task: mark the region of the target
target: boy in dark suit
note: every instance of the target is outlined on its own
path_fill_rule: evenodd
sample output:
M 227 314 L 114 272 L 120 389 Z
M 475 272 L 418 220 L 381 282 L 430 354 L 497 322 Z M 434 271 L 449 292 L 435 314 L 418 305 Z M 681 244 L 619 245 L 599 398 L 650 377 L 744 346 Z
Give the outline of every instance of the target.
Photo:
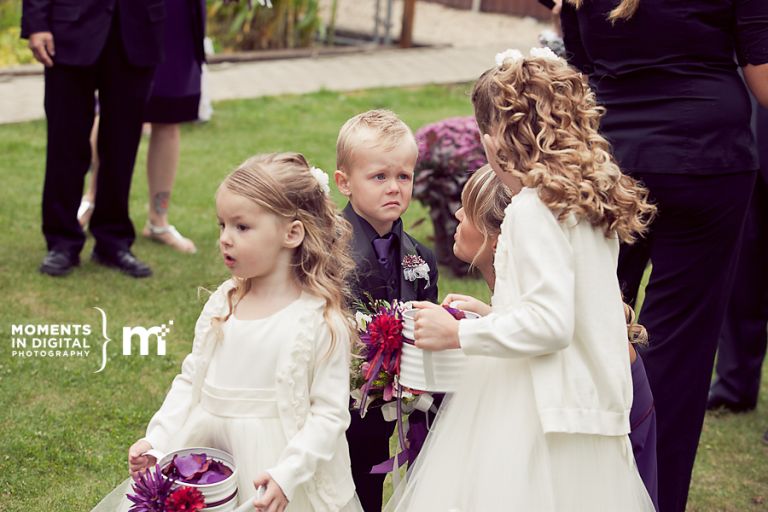
M 400 301 L 421 300 L 437 302 L 437 264 L 432 251 L 418 242 L 404 231 L 401 216 L 407 209 L 412 196 L 414 168 L 418 155 L 418 148 L 412 132 L 394 113 L 384 110 L 372 110 L 353 117 L 341 128 L 337 142 L 337 167 L 335 179 L 339 191 L 350 200 L 343 213 L 353 228 L 352 252 L 357 265 L 356 279 L 352 286 L 355 298 L 365 302 L 368 298 Z M 381 511 L 384 474 L 370 474 L 371 468 L 389 458 L 389 441 L 396 423 L 384 421 L 379 402 L 371 404 L 364 419 L 353 410 L 351 424 L 347 432 L 353 476 L 359 498 L 366 512 Z M 417 277 L 403 272 L 402 263 L 405 256 L 418 256 L 428 265 L 428 277 Z M 423 431 L 424 414 L 416 411 L 408 418 L 412 431 Z M 411 439 L 411 449 L 418 449 L 423 439 Z

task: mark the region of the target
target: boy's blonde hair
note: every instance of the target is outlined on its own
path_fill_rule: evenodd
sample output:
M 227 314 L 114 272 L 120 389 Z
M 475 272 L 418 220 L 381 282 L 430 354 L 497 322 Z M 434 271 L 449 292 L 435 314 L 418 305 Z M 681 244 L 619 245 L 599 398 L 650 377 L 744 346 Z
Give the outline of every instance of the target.
M 352 335 L 352 320 L 346 308 L 351 296 L 348 286 L 348 278 L 354 267 L 354 263 L 348 251 L 352 230 L 350 225 L 337 210 L 336 206 L 313 175 L 304 156 L 298 153 L 274 153 L 257 155 L 245 161 L 223 181 L 221 187 L 248 199 L 268 211 L 286 220 L 299 220 L 303 224 L 305 232 L 304 240 L 294 253 L 292 263 L 295 278 L 306 291 L 325 300 L 324 316 L 332 333 L 331 348 L 335 345 L 340 329 L 345 329 Z M 228 313 L 218 320 L 224 321 L 232 314 L 235 304 L 250 290 L 250 281 L 235 278 L 236 286 L 228 293 Z M 340 322 L 345 316 L 348 321 Z
M 525 186 L 537 189 L 542 201 L 563 220 L 571 213 L 578 219 L 586 219 L 591 225 L 602 228 L 606 236 L 616 233 L 621 241 L 630 243 L 645 232 L 655 213 L 655 207 L 648 203 L 648 191 L 634 179 L 622 173 L 613 159 L 609 142 L 597 132 L 604 109 L 598 106 L 584 76 L 561 59 L 537 58 L 530 57 L 507 61 L 483 73 L 473 87 L 472 100 L 477 121 L 482 133 L 488 133 L 500 143 L 497 158 L 502 169 L 520 179 Z
M 467 219 L 483 236 L 483 243 L 470 264 L 473 265 L 477 255 L 481 253 L 493 239 L 499 236 L 505 211 L 512 198 L 512 192 L 495 175 L 490 165 L 486 164 L 472 174 L 463 189 L 461 196 L 462 208 Z
M 412 143 L 415 151 L 418 151 L 416 141 L 412 131 L 394 112 L 384 109 L 374 109 L 357 115 L 347 120 L 341 128 L 336 142 L 336 168 L 346 172 L 350 172 L 354 156 L 354 152 L 361 142 L 365 131 L 371 132 L 374 136 L 373 140 L 368 141 L 371 145 L 381 146 L 388 151 L 393 149 L 405 140 Z

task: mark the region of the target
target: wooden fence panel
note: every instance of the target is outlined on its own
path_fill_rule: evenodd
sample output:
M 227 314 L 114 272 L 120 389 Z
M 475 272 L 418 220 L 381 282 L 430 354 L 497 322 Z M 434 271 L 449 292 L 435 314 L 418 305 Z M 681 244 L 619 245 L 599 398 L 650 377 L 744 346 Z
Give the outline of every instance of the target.
M 496 12 L 516 15 L 519 16 L 530 16 L 541 19 L 549 19 L 551 15 L 550 11 L 544 7 L 536 0 L 482 0 L 481 5 L 481 10 L 487 12 Z
M 534 0 L 481 0 L 480 7 L 481 11 L 490 12 L 502 13 L 519 16 L 531 16 L 539 19 L 546 20 L 550 20 L 550 11 Z M 473 2 L 472 0 L 423 0 L 434 3 L 438 3 L 450 7 L 461 9 L 471 9 Z
M 425 0 L 434 3 L 438 3 L 449 7 L 461 9 L 470 9 L 472 5 L 472 0 Z

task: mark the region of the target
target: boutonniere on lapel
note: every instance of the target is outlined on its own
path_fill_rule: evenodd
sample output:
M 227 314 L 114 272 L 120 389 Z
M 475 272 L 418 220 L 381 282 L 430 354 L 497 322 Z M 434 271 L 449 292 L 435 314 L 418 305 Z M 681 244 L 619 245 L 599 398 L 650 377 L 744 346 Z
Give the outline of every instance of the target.
M 430 267 L 419 255 L 414 254 L 404 256 L 401 265 L 403 271 L 404 279 L 411 282 L 414 282 L 418 279 L 426 279 L 425 289 L 429 287 L 430 281 L 429 275 Z

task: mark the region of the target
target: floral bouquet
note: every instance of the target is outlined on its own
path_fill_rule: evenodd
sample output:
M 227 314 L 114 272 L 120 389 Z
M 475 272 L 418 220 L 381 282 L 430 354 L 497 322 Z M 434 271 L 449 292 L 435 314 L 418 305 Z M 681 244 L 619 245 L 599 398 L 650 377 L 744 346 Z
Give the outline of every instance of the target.
M 353 404 L 364 418 L 370 404 L 378 398 L 386 402 L 397 400 L 398 416 L 404 405 L 406 414 L 412 409 L 408 407 L 418 396 L 427 392 L 405 386 L 400 382 L 401 364 L 404 343 L 413 344 L 413 317 L 407 327 L 403 313 L 410 309 L 407 305 L 398 301 L 373 300 L 369 297 L 369 305 L 358 303 L 359 309 L 355 315 L 360 342 L 355 345 L 353 357 L 351 381 Z M 466 312 L 447 306 L 442 306 L 457 320 L 466 318 Z M 406 326 L 408 333 L 403 333 Z
M 399 386 L 398 379 L 403 340 L 403 312 L 406 308 L 405 304 L 395 300 L 391 302 L 371 299 L 368 305 L 358 304 L 361 310 L 356 313 L 357 327 L 360 339 L 354 349 L 351 381 L 354 406 L 359 409 L 361 416 L 365 416 L 369 405 L 375 400 L 380 398 L 385 402 L 389 402 L 396 398 L 411 399 L 416 392 Z
M 133 503 L 129 512 L 191 512 L 202 511 L 206 506 L 205 497 L 199 489 L 182 484 L 196 484 L 201 485 L 217 483 L 226 479 L 234 472 L 227 465 L 209 457 L 204 453 L 194 453 L 187 455 L 175 455 L 171 461 L 161 469 L 158 465 L 142 474 L 134 475 L 133 494 L 129 493 L 126 497 Z

